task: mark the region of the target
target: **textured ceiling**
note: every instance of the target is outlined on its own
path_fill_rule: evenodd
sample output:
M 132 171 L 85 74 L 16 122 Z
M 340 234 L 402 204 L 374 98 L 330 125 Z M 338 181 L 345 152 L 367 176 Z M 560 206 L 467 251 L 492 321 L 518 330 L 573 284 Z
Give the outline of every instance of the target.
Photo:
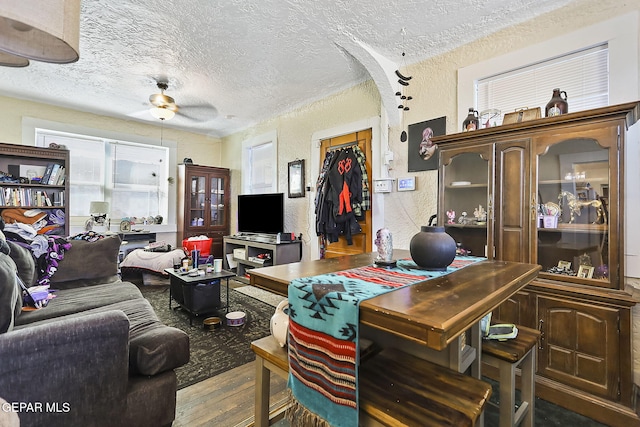
M 368 79 L 374 79 L 384 97 L 393 95 L 395 79 L 389 71 L 447 51 L 478 38 L 566 4 L 572 0 L 403 0 L 390 1 L 372 0 L 200 0 L 178 1 L 138 0 L 81 0 L 80 60 L 72 64 L 57 65 L 33 61 L 25 68 L 0 67 L 0 94 L 32 100 L 124 119 L 161 124 L 149 114 L 149 94 L 158 93 L 155 79 L 166 79 L 170 83 L 166 94 L 174 98 L 180 108 L 178 116 L 163 125 L 219 137 L 227 135 Z

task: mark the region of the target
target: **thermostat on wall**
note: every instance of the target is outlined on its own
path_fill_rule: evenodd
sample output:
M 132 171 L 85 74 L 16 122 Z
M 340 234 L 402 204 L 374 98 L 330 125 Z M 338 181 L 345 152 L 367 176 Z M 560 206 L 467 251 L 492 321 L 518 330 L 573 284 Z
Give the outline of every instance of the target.
M 398 181 L 398 185 L 397 190 L 400 191 L 412 191 L 416 189 L 415 186 L 415 177 L 408 177 L 404 178 L 399 178 Z

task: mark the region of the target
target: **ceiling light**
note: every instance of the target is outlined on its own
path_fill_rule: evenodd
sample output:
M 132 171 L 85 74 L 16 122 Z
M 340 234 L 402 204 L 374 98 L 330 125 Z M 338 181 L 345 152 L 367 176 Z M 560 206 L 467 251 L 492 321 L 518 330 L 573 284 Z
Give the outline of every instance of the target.
M 25 58 L 7 53 L 0 51 L 0 66 L 17 67 L 25 67 L 29 65 L 29 60 Z
M 165 121 L 163 120 L 168 120 L 172 119 L 175 115 L 175 112 L 165 106 L 160 106 L 156 107 L 151 107 L 150 112 L 155 118 Z
M 0 50 L 7 53 L 34 60 L 53 63 L 70 63 L 79 60 L 80 0 L 50 0 L 45 2 L 36 0 L 21 0 L 5 4 L 0 12 Z

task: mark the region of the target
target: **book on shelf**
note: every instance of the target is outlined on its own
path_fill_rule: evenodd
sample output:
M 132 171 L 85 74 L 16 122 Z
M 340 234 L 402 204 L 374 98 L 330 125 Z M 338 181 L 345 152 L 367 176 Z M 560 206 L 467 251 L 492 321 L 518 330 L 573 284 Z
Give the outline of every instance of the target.
M 48 163 L 47 165 L 44 173 L 41 180 L 41 183 L 45 185 L 48 184 L 49 179 L 51 175 L 54 164 L 55 163 Z
M 60 164 L 56 163 L 54 164 L 53 164 L 51 172 L 48 180 L 45 184 L 49 185 L 53 185 L 56 184 L 57 180 L 57 176 L 60 170 L 61 166 Z
M 46 206 L 52 206 L 53 204 L 51 200 L 47 194 L 46 191 L 42 191 L 43 195 L 44 202 Z
M 57 175 L 55 185 L 62 185 L 64 184 L 66 171 L 64 167 L 62 166 L 61 166 Z

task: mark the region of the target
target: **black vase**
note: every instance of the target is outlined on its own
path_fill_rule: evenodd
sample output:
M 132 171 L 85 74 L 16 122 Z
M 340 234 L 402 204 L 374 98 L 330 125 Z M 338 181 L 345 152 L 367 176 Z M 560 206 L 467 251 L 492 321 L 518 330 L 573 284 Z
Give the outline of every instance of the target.
M 441 226 L 422 226 L 420 232 L 413 236 L 410 242 L 410 253 L 413 260 L 417 265 L 426 270 L 437 271 L 444 271 L 454 261 L 456 254 L 456 242 L 450 235 L 445 232 L 445 228 Z

